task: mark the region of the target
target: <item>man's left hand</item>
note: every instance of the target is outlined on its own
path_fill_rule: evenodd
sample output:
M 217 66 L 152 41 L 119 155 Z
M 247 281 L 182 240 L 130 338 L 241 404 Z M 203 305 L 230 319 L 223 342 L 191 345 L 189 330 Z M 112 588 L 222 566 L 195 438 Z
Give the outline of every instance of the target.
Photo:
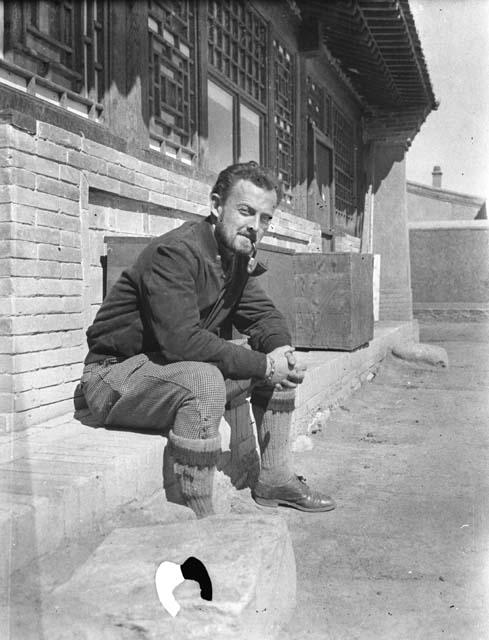
M 303 382 L 307 368 L 307 365 L 298 358 L 296 352 L 292 349 L 291 349 L 285 353 L 289 368 L 289 372 L 286 378 L 275 385 L 276 389 L 295 388 L 299 384 Z

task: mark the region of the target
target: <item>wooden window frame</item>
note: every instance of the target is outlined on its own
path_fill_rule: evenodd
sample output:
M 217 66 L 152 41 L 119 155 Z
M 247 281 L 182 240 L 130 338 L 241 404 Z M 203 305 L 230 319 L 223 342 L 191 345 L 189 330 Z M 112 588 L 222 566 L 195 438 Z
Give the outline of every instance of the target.
M 315 170 L 310 165 L 316 152 L 315 147 L 314 136 L 321 137 L 323 143 L 333 150 L 333 196 L 331 221 L 327 235 L 331 240 L 334 247 L 334 236 L 345 233 L 355 236 L 358 232 L 361 214 L 358 207 L 359 199 L 358 168 L 359 135 L 358 126 L 342 103 L 335 99 L 328 91 L 324 83 L 316 77 L 315 73 L 308 73 L 305 83 L 306 96 L 303 102 L 303 108 L 308 111 L 309 83 L 315 83 L 316 91 L 321 90 L 322 112 L 319 117 L 314 118 L 315 122 L 308 118 L 309 126 L 314 128 L 314 135 L 308 130 L 307 176 L 309 185 L 311 178 L 311 172 Z M 335 131 L 335 111 L 348 127 L 351 138 L 350 159 L 350 172 L 345 171 L 339 164 L 341 159 L 345 160 L 345 155 L 341 154 L 340 143 Z M 337 207 L 337 197 L 342 184 L 338 179 L 340 174 L 351 180 L 350 197 L 344 214 Z M 316 203 L 308 192 L 308 217 L 319 222 L 320 217 L 316 209 Z M 325 233 L 323 228 L 323 238 Z
M 297 93 L 300 82 L 300 71 L 297 54 L 290 51 L 288 46 L 284 43 L 283 38 L 270 26 L 269 45 L 269 58 L 271 62 L 269 66 L 269 85 L 272 89 L 269 96 L 270 101 L 268 114 L 269 126 L 269 149 L 268 164 L 278 175 L 281 168 L 278 161 L 278 139 L 276 118 L 277 110 L 276 85 L 276 69 L 278 63 L 276 59 L 276 47 L 282 47 L 290 57 L 291 89 L 291 104 L 290 125 L 291 129 L 290 142 L 291 146 L 290 161 L 290 179 L 289 190 L 284 194 L 286 203 L 290 204 L 294 187 L 297 181 L 298 171 L 298 165 L 297 150 L 299 149 L 298 140 L 297 113 L 300 108 L 299 100 L 297 100 Z
M 357 168 L 357 153 L 358 151 L 357 128 L 354 121 L 345 111 L 337 101 L 332 100 L 331 119 L 331 134 L 335 151 L 334 177 L 335 189 L 335 201 L 334 205 L 335 211 L 335 227 L 344 232 L 350 234 L 355 233 L 357 226 L 357 219 L 359 215 L 358 208 L 358 191 Z M 338 152 L 334 128 L 335 124 L 334 119 L 334 114 L 335 110 L 351 129 L 352 144 L 351 153 L 351 173 L 350 175 L 340 166 L 338 161 L 340 156 Z M 336 203 L 337 172 L 352 180 L 351 196 L 351 200 L 349 204 L 353 209 L 351 213 L 339 213 Z M 339 218 L 346 218 L 346 224 L 339 224 Z M 353 230 L 348 224 L 349 220 L 353 220 Z
M 334 177 L 335 153 L 333 141 L 308 118 L 307 126 L 308 130 L 308 136 L 307 153 L 308 157 L 307 176 L 308 191 L 307 198 L 308 217 L 320 224 L 323 239 L 332 241 L 337 232 L 335 221 L 336 221 L 334 204 L 335 202 L 335 182 Z M 310 186 L 317 177 L 317 144 L 318 142 L 331 151 L 331 185 L 329 201 L 329 220 L 324 221 L 320 212 L 321 206 L 318 200 L 318 193 L 313 190 Z
M 102 123 L 104 118 L 104 106 L 101 97 L 108 85 L 110 59 L 108 50 L 109 10 L 108 0 L 101 0 L 95 8 L 90 0 L 86 0 L 82 3 L 74 0 L 72 5 L 62 8 L 71 12 L 70 29 L 70 43 L 66 44 L 61 33 L 59 40 L 38 28 L 36 21 L 41 4 L 36 2 L 29 3 L 13 0 L 3 6 L 3 18 L 8 27 L 3 29 L 3 48 L 0 60 L 0 74 L 3 80 L 0 86 L 10 85 L 27 95 L 57 106 L 64 110 L 75 113 L 80 117 Z M 56 59 L 56 52 L 73 56 L 69 65 Z M 64 25 L 62 12 L 59 17 L 59 26 L 62 31 Z M 93 53 L 96 49 L 98 53 L 96 60 Z M 103 21 L 98 20 L 101 12 Z M 52 56 L 47 55 L 51 49 Z
M 197 81 L 198 65 L 198 47 L 195 43 L 197 30 L 198 10 L 197 1 L 188 0 L 188 22 L 186 26 L 191 32 L 188 37 L 182 37 L 177 28 L 162 20 L 160 25 L 158 12 L 160 8 L 149 7 L 149 1 L 148 6 L 148 23 L 147 27 L 148 39 L 148 86 L 147 91 L 149 147 L 156 152 L 190 166 L 195 166 L 198 153 L 198 85 Z M 176 87 L 177 92 L 181 91 L 182 108 L 163 101 L 160 95 L 165 87 Z M 166 61 L 165 66 L 168 72 L 162 80 L 162 72 L 155 68 L 154 58 L 158 58 L 161 70 L 161 64 Z M 164 46 L 172 51 L 171 61 L 160 55 Z M 161 9 L 172 19 L 170 7 L 162 0 Z M 161 114 L 162 109 L 168 118 L 183 119 L 182 123 L 165 121 Z M 176 63 L 173 58 L 186 61 L 185 68 Z M 160 52 L 152 45 L 153 41 L 159 44 Z M 153 75 L 159 74 L 158 82 L 154 82 Z M 181 18 L 173 16 L 175 22 L 182 22 Z M 188 56 L 183 51 L 182 46 L 188 50 Z M 151 27 L 152 22 L 156 25 L 156 29 Z
M 234 86 L 229 86 L 221 74 L 209 70 L 207 74 L 207 80 L 212 82 L 231 96 L 233 101 L 232 116 L 232 126 L 233 148 L 232 153 L 233 159 L 233 163 L 237 163 L 241 152 L 241 135 L 239 123 L 240 121 L 240 105 L 242 104 L 258 114 L 260 118 L 260 124 L 262 128 L 260 139 L 259 157 L 258 162 L 262 163 L 266 163 L 266 129 L 267 109 L 255 101 L 250 100 L 248 95 L 244 95 Z M 204 167 L 208 164 L 207 158 L 205 158 Z M 206 156 L 211 151 L 206 149 Z
M 281 31 L 276 30 L 273 20 L 253 2 L 248 2 L 251 8 L 259 17 L 265 27 L 264 46 L 267 54 L 264 58 L 266 90 L 264 103 L 231 84 L 225 76 L 207 64 L 207 32 L 208 6 L 206 0 L 195 1 L 197 28 L 195 66 L 195 133 L 192 146 L 195 151 L 194 165 L 190 166 L 150 148 L 148 124 L 149 118 L 147 97 L 149 90 L 145 69 L 148 58 L 148 4 L 143 0 L 135 4 L 121 3 L 118 7 L 105 0 L 108 26 L 99 44 L 103 47 L 105 92 L 102 103 L 95 105 L 81 94 L 66 93 L 66 97 L 76 99 L 83 107 L 80 112 L 69 110 L 66 103 L 71 104 L 58 88 L 61 100 L 54 105 L 15 83 L 0 84 L 2 91 L 0 106 L 68 129 L 80 131 L 89 138 L 185 175 L 196 175 L 209 181 L 215 175 L 207 169 L 208 145 L 207 82 L 208 78 L 233 94 L 236 109 L 242 104 L 259 114 L 261 126 L 260 145 L 260 163 L 276 170 L 276 133 L 274 124 L 275 106 L 274 86 L 273 37 L 282 42 L 293 57 L 295 95 L 299 97 L 301 77 L 300 58 L 293 43 L 288 44 Z M 301 132 L 301 106 L 296 102 L 293 119 L 292 186 L 296 185 L 301 173 L 304 142 Z M 113 54 L 110 43 L 123 43 L 129 53 L 126 61 Z M 17 66 L 14 70 L 26 87 L 31 81 L 33 73 Z M 21 0 L 9 0 L 10 6 L 14 7 L 18 18 L 28 3 Z M 141 92 L 129 91 L 122 101 L 120 93 L 133 86 L 139 76 L 141 80 Z M 241 143 L 239 132 L 235 129 L 235 144 L 234 157 L 238 158 Z M 10 28 L 18 31 L 22 26 L 22 21 L 15 20 Z M 8 67 L 9 61 L 0 57 L 0 66 Z M 39 82 L 49 87 L 49 81 L 40 78 Z M 236 127 L 238 120 L 236 111 L 234 121 Z M 6 28 L 4 38 L 10 37 Z

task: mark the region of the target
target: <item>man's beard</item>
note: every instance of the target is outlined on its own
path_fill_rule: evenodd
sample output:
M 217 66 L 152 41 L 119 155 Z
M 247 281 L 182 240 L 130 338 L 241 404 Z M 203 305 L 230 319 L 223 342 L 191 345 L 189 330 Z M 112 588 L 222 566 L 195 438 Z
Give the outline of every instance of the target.
M 219 246 L 228 252 L 246 256 L 251 256 L 254 252 L 256 239 L 247 235 L 236 234 L 232 236 L 227 234 L 223 224 L 218 222 L 215 228 L 215 236 Z

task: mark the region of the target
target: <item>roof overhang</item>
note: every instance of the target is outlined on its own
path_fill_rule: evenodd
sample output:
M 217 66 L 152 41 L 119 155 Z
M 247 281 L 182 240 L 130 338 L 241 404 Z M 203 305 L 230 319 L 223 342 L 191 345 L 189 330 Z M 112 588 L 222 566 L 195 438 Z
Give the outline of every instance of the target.
M 319 33 L 323 44 L 359 97 L 364 110 L 366 139 L 394 143 L 403 143 L 409 145 L 429 113 L 438 106 L 433 90 L 408 0 L 300 0 L 296 3 L 300 10 L 304 28 L 319 23 Z

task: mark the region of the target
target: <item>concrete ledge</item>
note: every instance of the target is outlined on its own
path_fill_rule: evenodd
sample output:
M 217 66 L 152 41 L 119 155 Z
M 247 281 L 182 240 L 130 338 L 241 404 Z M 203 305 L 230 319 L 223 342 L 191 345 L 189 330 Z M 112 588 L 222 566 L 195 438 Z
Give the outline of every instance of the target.
M 376 323 L 374 329 L 374 337 L 367 347 L 351 352 L 327 351 L 317 351 L 304 353 L 308 368 L 304 382 L 298 389 L 294 419 L 295 435 L 306 433 L 316 411 L 336 406 L 366 381 L 369 373 L 375 370 L 393 346 L 413 342 L 419 342 L 419 330 L 417 321 L 408 321 L 403 323 L 381 322 Z
M 8 575 L 41 554 L 54 551 L 64 540 L 80 537 L 95 529 L 120 506 L 134 499 L 151 495 L 163 487 L 163 458 L 166 439 L 158 435 L 99 429 L 82 424 L 68 415 L 64 420 L 43 424 L 24 432 L 0 435 L 0 490 L 3 506 L 0 512 L 0 536 L 3 542 L 0 551 L 0 584 L 8 585 Z M 336 405 L 364 382 L 393 346 L 418 340 L 418 326 L 416 322 L 393 323 L 376 323 L 374 338 L 368 347 L 352 352 L 309 352 L 304 354 L 309 366 L 305 381 L 298 391 L 294 421 L 295 435 L 306 432 L 317 411 Z M 253 431 L 248 411 L 234 410 L 236 420 L 240 419 L 242 424 L 228 440 L 236 453 L 223 452 L 231 459 L 231 478 L 237 488 L 246 487 L 256 472 L 257 459 Z M 222 493 L 229 490 L 230 482 L 225 486 L 219 479 L 215 490 Z M 234 420 L 232 412 L 226 415 L 230 421 Z

